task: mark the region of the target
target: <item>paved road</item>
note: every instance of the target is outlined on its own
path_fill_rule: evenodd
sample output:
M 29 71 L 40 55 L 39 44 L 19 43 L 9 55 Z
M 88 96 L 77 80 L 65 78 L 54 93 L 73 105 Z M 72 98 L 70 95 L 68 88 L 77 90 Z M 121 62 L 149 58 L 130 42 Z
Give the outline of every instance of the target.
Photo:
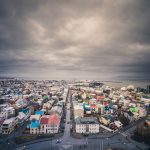
M 67 106 L 66 109 L 67 109 L 66 112 L 66 121 L 65 125 L 64 136 L 62 137 L 62 141 L 65 142 L 67 142 L 69 140 L 70 136 L 70 105 L 71 93 L 69 92 L 67 100 L 68 100 Z

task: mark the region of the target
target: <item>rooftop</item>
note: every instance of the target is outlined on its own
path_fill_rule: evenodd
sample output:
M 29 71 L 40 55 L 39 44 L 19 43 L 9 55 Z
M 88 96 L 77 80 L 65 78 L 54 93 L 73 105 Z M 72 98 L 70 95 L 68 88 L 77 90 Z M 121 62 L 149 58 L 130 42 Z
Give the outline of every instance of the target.
M 77 123 L 78 124 L 98 124 L 97 118 L 95 117 L 84 117 L 82 118 L 78 118 Z
M 44 111 L 36 111 L 35 114 L 38 115 L 43 115 L 44 113 Z
M 17 118 L 13 117 L 9 119 L 7 119 L 2 123 L 5 124 L 9 124 Z
M 35 120 L 31 122 L 30 127 L 31 128 L 38 128 L 40 125 L 39 120 Z

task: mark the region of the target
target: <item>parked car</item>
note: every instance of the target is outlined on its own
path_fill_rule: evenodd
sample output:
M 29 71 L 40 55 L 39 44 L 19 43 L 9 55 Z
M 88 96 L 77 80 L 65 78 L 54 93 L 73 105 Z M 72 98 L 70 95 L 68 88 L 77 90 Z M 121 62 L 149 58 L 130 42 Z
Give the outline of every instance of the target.
M 57 145 L 57 143 L 61 143 L 61 140 L 57 140 L 56 143 Z

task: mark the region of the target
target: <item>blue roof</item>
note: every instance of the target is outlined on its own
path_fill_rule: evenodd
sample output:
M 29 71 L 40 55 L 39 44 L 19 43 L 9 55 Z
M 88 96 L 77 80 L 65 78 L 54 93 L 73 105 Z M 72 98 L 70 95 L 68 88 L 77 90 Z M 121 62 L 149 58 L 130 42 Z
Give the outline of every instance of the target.
M 19 112 L 23 112 L 24 114 L 28 114 L 29 113 L 29 109 L 27 108 L 28 109 L 23 109 Z
M 31 128 L 37 128 L 41 125 L 40 124 L 39 120 L 35 120 L 31 122 L 30 127 Z
M 44 113 L 44 111 L 36 111 L 35 114 L 38 115 L 43 115 Z

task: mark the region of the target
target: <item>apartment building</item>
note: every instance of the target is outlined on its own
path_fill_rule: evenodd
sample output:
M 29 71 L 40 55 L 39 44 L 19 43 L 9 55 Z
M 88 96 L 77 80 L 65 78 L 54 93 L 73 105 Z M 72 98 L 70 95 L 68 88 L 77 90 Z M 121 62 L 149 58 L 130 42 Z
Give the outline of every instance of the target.
M 14 117 L 13 117 L 9 119 L 7 119 L 3 122 L 2 129 L 2 134 L 9 134 L 14 131 L 15 128 L 18 123 L 18 118 Z
M 57 114 L 54 114 L 50 115 L 46 115 L 42 116 L 41 120 L 40 121 L 40 133 L 45 134 L 51 134 L 58 133 L 60 124 L 60 116 Z
M 82 118 L 78 118 L 77 122 L 76 123 L 76 133 L 87 133 L 85 134 L 94 133 L 99 133 L 99 124 L 97 120 L 97 118 L 93 117 L 84 117 Z
M 8 119 L 10 117 L 14 117 L 15 115 L 15 109 L 12 107 L 7 107 L 3 109 L 1 113 L 1 115 L 5 118 L 3 119 Z

